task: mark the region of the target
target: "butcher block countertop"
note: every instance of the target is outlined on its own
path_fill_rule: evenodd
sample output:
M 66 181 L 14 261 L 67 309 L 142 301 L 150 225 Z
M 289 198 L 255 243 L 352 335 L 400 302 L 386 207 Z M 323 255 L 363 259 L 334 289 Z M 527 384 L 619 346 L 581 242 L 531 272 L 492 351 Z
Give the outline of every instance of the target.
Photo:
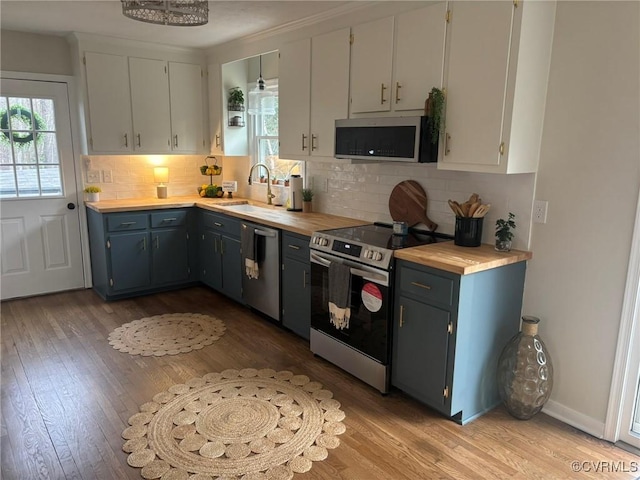
M 372 222 L 322 213 L 308 213 L 287 211 L 285 207 L 279 206 L 270 206 L 265 203 L 257 202 L 243 198 L 203 198 L 195 196 L 171 197 L 166 199 L 150 198 L 144 198 L 113 200 L 104 200 L 96 202 L 85 202 L 87 207 L 101 213 L 110 213 L 143 210 L 196 207 L 229 215 L 235 217 L 307 236 L 311 236 L 316 231 L 368 224 Z M 250 204 L 271 210 L 268 215 L 250 212 L 239 212 L 230 210 L 224 207 L 243 204 Z
M 86 207 L 101 213 L 110 213 L 143 210 L 196 207 L 224 214 L 303 235 L 310 236 L 316 231 L 368 224 L 372 222 L 322 213 L 307 213 L 287 211 L 285 207 L 278 207 L 242 198 L 204 198 L 194 195 L 163 199 L 153 198 L 144 198 L 113 200 L 104 200 L 96 202 L 85 202 Z M 400 259 L 462 275 L 474 273 L 532 259 L 532 253 L 527 251 L 513 250 L 509 252 L 496 252 L 492 245 L 484 244 L 478 247 L 460 247 L 450 241 L 416 247 L 394 250 L 394 257 Z M 224 207 L 247 204 L 269 209 L 268 216 L 263 212 L 237 212 Z
M 394 254 L 395 258 L 401 259 L 461 275 L 470 274 L 532 259 L 532 252 L 517 250 L 512 250 L 508 252 L 499 252 L 494 249 L 493 245 L 483 244 L 478 247 L 463 247 L 455 245 L 453 241 L 396 250 Z

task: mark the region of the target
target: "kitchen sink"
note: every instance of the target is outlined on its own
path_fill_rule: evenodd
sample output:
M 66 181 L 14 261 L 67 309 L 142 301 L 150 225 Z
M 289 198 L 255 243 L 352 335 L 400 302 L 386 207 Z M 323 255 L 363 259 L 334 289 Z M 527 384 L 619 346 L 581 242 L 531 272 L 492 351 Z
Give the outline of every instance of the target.
M 270 208 L 262 207 L 254 205 L 248 204 L 243 204 L 239 205 L 219 205 L 226 210 L 253 215 L 265 218 L 279 218 L 281 213 L 280 211 Z

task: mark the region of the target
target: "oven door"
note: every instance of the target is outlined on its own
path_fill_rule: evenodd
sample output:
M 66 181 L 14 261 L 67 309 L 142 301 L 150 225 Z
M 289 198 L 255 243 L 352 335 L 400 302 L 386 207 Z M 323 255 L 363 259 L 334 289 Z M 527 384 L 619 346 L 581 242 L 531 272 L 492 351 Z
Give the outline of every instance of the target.
M 392 312 L 392 295 L 389 272 L 344 259 L 336 256 L 311 250 L 311 328 L 318 330 L 385 365 L 390 363 Z M 330 262 L 338 262 L 351 266 L 351 283 L 350 302 L 351 314 L 348 328 L 338 329 L 330 322 L 328 291 L 328 273 Z

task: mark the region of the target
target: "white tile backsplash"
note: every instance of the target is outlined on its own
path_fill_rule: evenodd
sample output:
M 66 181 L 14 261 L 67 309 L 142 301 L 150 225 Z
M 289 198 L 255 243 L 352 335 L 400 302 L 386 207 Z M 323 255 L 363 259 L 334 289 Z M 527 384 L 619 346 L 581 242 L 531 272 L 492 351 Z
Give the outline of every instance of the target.
M 399 182 L 410 179 L 418 181 L 426 191 L 428 198 L 427 214 L 431 220 L 438 224 L 438 231 L 453 235 L 455 218 L 446 201 L 451 199 L 463 202 L 474 192 L 480 195 L 484 203 L 491 203 L 491 209 L 485 218 L 483 226 L 483 243 L 494 243 L 495 220 L 506 217 L 511 210 L 516 216 L 517 228 L 515 232 L 514 248 L 527 249 L 529 244 L 531 216 L 536 174 L 500 175 L 438 170 L 436 164 L 386 163 L 350 163 L 344 160 L 332 162 L 315 162 L 311 160 L 306 162 L 306 177 L 322 183 L 326 178 L 326 192 L 323 185 L 314 186 L 314 211 L 371 221 L 391 222 L 388 201 L 392 190 Z M 156 192 L 152 168 L 157 165 L 169 166 L 168 197 L 196 194 L 198 185 L 209 182 L 209 177 L 201 175 L 199 167 L 205 163 L 205 155 L 178 155 L 158 156 L 121 155 L 117 156 L 83 156 L 83 178 L 86 179 L 87 159 L 92 170 L 112 170 L 113 183 L 100 183 L 102 199 L 154 197 Z M 266 185 L 248 186 L 246 180 L 249 169 L 250 157 L 220 157 L 218 164 L 223 164 L 223 176 L 213 178 L 214 183 L 220 184 L 223 180 L 236 180 L 238 184 L 238 195 L 261 201 L 266 200 Z
M 399 182 L 410 179 L 418 181 L 425 190 L 428 197 L 427 213 L 430 219 L 439 225 L 438 231 L 453 235 L 455 220 L 446 200 L 451 199 L 463 202 L 473 193 L 479 193 L 484 203 L 491 203 L 491 209 L 485 218 L 483 226 L 483 243 L 494 243 L 495 220 L 507 217 L 509 210 L 515 214 L 518 227 L 515 232 L 514 248 L 528 248 L 531 214 L 536 174 L 502 175 L 438 170 L 436 164 L 376 163 L 357 163 L 351 164 L 340 161 L 333 163 L 307 161 L 307 177 L 326 177 L 328 181 L 328 192 L 317 190 L 314 199 L 314 210 L 371 221 L 392 222 L 388 207 L 388 199 L 393 189 Z

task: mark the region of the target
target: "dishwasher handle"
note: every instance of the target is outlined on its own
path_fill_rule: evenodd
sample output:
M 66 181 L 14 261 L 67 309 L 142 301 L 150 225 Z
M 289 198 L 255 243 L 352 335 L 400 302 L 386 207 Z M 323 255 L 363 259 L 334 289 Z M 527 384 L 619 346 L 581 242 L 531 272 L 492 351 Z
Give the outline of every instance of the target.
M 254 229 L 254 234 L 259 236 L 273 238 L 277 237 L 277 232 L 273 231 L 267 230 Z

